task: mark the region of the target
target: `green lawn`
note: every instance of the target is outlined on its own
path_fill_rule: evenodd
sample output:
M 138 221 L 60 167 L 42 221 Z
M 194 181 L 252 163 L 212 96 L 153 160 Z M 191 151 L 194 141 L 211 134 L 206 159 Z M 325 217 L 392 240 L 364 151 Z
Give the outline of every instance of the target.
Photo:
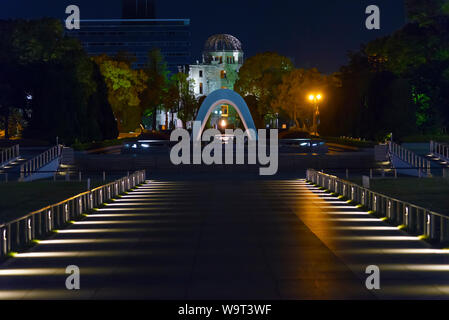
M 442 178 L 438 177 L 434 178 L 425 178 L 401 177 L 397 179 L 370 180 L 370 189 L 379 193 L 391 196 L 394 198 L 412 203 L 422 207 L 428 208 L 436 212 L 449 215 L 449 179 Z M 361 179 L 350 179 L 359 184 L 361 184 Z
M 87 191 L 87 187 L 86 182 L 71 181 L 71 182 L 62 181 L 40 180 L 42 181 L 24 182 L 13 182 L 5 184 L 0 184 L 0 223 L 7 222 L 20 217 L 49 205 L 54 204 L 78 194 Z M 106 183 L 102 181 L 93 181 L 90 186 L 95 187 Z

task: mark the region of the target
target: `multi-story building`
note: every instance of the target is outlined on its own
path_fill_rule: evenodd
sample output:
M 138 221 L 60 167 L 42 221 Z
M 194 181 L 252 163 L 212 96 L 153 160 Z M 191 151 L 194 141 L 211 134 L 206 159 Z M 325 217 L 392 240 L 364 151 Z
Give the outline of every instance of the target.
M 113 56 L 120 52 L 127 52 L 134 56 L 136 61 L 132 67 L 137 68 L 145 67 L 148 57 L 148 52 L 154 48 L 159 48 L 167 63 L 169 70 L 174 73 L 178 72 L 179 68 L 187 66 L 191 62 L 190 51 L 191 42 L 190 39 L 190 19 L 155 19 L 154 3 L 150 0 L 123 0 L 123 6 L 122 19 L 106 19 L 80 20 L 80 30 L 67 30 L 67 35 L 79 38 L 88 54 L 92 56 L 104 54 Z

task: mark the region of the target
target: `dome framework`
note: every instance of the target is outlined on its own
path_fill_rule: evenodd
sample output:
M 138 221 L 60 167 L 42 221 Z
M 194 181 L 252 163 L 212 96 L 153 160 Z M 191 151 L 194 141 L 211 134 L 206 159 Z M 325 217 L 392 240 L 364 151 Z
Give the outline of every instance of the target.
M 227 34 L 217 34 L 209 37 L 205 43 L 204 47 L 204 51 L 207 52 L 233 51 L 242 51 L 242 43 L 235 37 L 231 35 Z

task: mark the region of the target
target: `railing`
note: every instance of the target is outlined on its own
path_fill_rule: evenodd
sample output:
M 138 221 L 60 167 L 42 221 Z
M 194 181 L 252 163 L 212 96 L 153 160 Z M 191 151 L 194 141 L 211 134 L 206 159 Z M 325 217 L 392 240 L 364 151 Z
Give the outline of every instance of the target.
M 84 212 L 94 208 L 145 181 L 145 171 L 137 171 L 137 172 L 108 184 L 99 187 L 80 194 L 58 203 L 41 209 L 13 221 L 0 225 L 0 257 L 5 256 L 9 253 L 16 251 L 28 244 L 33 240 L 45 237 L 53 230 L 64 226 L 73 218 L 79 217 Z
M 46 165 L 60 156 L 62 152 L 63 146 L 58 145 L 46 150 L 46 151 L 22 164 L 20 168 L 20 181 L 27 177 L 38 171 L 38 170 Z
M 446 160 L 449 159 L 449 145 L 440 143 L 434 141 L 430 141 L 430 154 L 434 155 L 438 157 L 446 159 Z
M 0 151 L 1 156 L 0 157 L 0 167 L 4 166 L 17 159 L 20 155 L 20 150 L 19 145 L 13 145 L 15 146 L 4 149 Z
M 389 150 L 390 154 L 397 156 L 401 160 L 409 164 L 414 169 L 418 169 L 419 173 L 424 172 L 427 176 L 431 176 L 431 162 L 423 157 L 418 155 L 411 151 L 393 142 L 389 142 Z M 401 169 L 400 167 L 396 169 Z
M 405 225 L 409 233 L 427 236 L 433 240 L 444 242 L 449 241 L 449 217 L 409 203 L 381 194 L 375 192 L 355 184 L 324 173 L 318 172 L 312 169 L 307 169 L 307 179 L 318 185 L 343 196 L 372 210 L 385 215 L 389 220 L 398 225 Z

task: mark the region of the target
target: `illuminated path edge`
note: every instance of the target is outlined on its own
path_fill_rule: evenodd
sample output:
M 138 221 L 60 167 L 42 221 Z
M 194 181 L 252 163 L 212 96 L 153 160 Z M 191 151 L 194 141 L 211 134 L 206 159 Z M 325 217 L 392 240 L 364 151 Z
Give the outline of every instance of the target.
M 186 299 L 362 299 L 378 298 L 447 299 L 449 291 L 448 251 L 432 249 L 425 243 L 331 196 L 299 179 L 291 180 L 241 181 L 223 181 L 213 184 L 208 181 L 149 181 L 141 187 L 70 227 L 0 266 L 0 299 L 103 299 L 107 298 Z M 65 289 L 65 267 L 73 263 L 81 268 L 81 291 L 69 291 Z M 364 288 L 365 267 L 374 264 L 381 269 L 381 289 L 370 292 Z

